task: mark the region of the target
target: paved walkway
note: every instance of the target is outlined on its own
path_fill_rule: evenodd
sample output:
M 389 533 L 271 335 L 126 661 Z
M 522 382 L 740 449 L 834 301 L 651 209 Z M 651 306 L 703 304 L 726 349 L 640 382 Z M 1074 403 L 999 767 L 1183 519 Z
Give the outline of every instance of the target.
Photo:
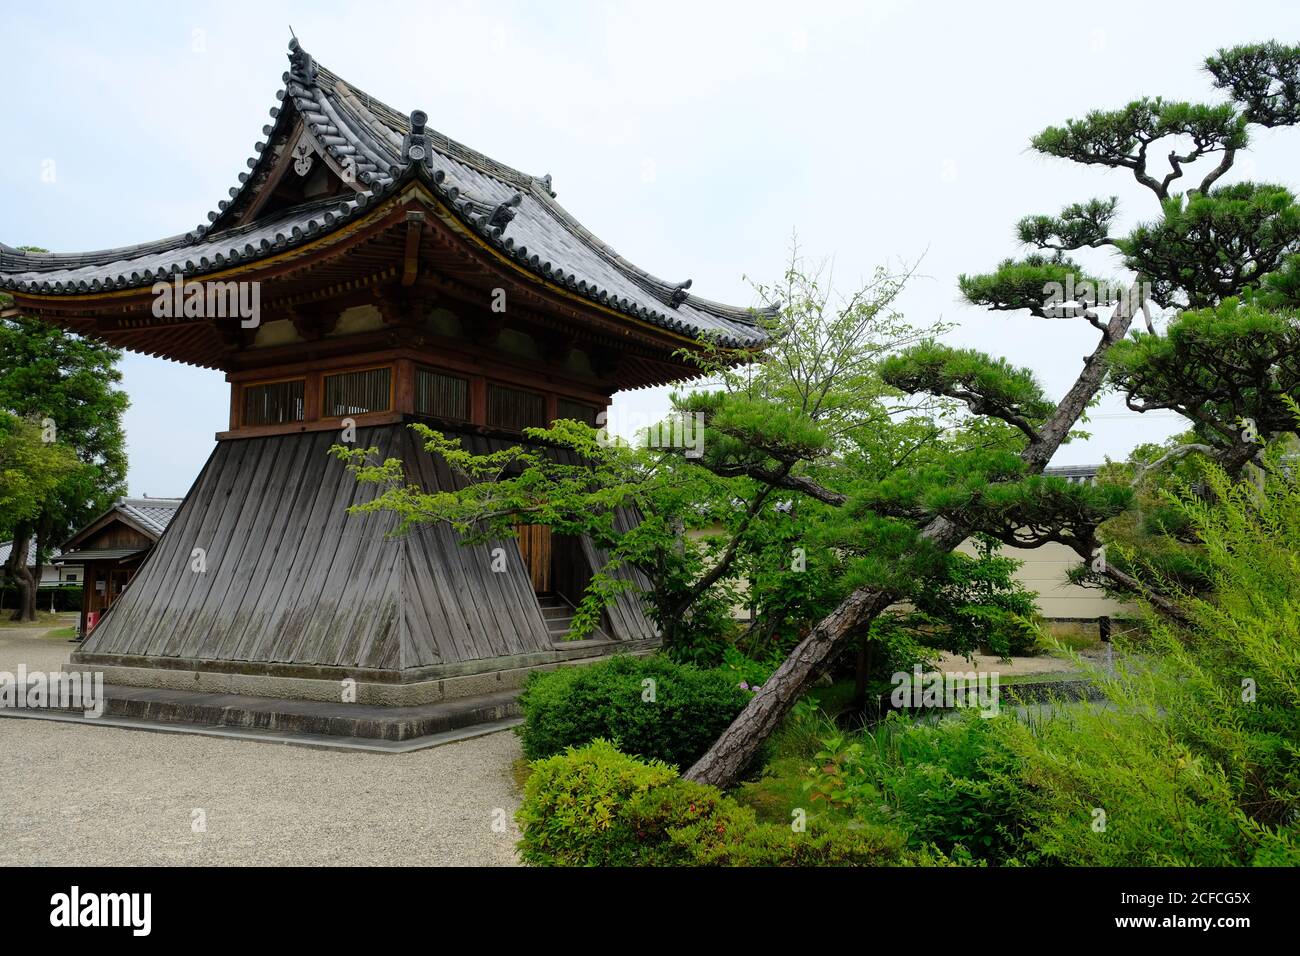
M 521 752 L 514 733 L 499 733 L 407 754 L 368 754 L 5 717 L 0 719 L 0 866 L 20 864 L 99 865 L 179 864 L 286 865 L 514 865 L 517 834 L 512 817 L 519 801 L 510 768 Z M 0 670 L 55 669 L 67 658 L 73 644 L 39 637 L 39 631 L 0 628 Z

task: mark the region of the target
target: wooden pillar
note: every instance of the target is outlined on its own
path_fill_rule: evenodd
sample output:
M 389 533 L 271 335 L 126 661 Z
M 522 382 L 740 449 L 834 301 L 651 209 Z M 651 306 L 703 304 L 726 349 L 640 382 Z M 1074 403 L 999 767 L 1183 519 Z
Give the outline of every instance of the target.
M 322 373 L 313 371 L 306 374 L 304 385 L 304 422 L 311 422 L 318 421 L 321 416 L 322 394 Z
M 472 424 L 481 425 L 487 425 L 487 386 L 486 379 L 481 376 L 476 376 L 470 379 L 470 420 Z
M 413 413 L 415 408 L 414 361 L 403 358 L 397 360 L 394 364 L 395 385 L 394 390 L 394 405 L 393 410 L 404 413 Z

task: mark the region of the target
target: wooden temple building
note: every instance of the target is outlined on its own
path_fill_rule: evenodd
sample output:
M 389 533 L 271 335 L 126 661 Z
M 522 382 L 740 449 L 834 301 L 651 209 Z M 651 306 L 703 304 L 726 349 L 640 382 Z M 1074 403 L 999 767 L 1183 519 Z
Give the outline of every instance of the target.
M 75 654 L 72 665 L 103 669 L 111 685 L 337 701 L 340 680 L 357 681 L 360 703 L 409 707 L 507 687 L 529 668 L 651 644 L 657 635 L 633 593 L 609 609 L 600 633 L 585 641 L 562 641 L 563 619 L 604 557 L 594 543 L 529 529 L 510 545 L 506 573 L 492 572 L 489 547 L 464 547 L 448 527 L 425 526 L 394 537 L 392 515 L 347 512 L 373 494 L 326 451 L 354 421 L 357 444 L 406 461 L 411 477 L 431 490 L 455 481 L 445 464 L 426 453 L 406 425 L 425 421 L 481 450 L 520 439 L 520 429 L 567 417 L 594 423 L 616 391 L 677 382 L 694 374 L 677 352 L 709 338 L 739 353 L 761 348 L 765 336 L 750 310 L 714 303 L 632 265 L 559 206 L 550 179 L 520 172 L 433 131 L 422 112 L 399 113 L 327 70 L 293 40 L 278 100 L 245 171 L 201 228 L 155 242 L 78 254 L 30 254 L 0 245 L 0 288 L 12 295 L 14 310 L 125 349 L 225 372 L 230 385 L 229 424 L 183 503 L 130 582 Z M 410 735 L 411 727 L 377 736 Z
M 145 559 L 162 535 L 182 503 L 182 498 L 120 498 L 109 509 L 72 535 L 63 545 L 57 560 L 60 564 L 76 564 L 82 568 L 82 603 L 77 632 L 80 637 L 87 635 L 126 589 Z

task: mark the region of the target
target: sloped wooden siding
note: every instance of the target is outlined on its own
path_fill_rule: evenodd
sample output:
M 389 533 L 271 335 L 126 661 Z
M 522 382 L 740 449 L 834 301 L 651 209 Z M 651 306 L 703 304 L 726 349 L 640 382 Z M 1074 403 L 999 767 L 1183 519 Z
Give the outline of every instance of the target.
M 333 431 L 220 442 L 173 522 L 122 597 L 82 647 L 83 653 L 384 669 L 399 669 L 550 650 L 550 640 L 515 543 L 498 542 L 507 571 L 493 573 L 491 546 L 461 546 L 450 527 L 419 527 L 401 536 L 387 536 L 397 523 L 389 514 L 348 514 L 348 507 L 371 499 L 376 489 L 360 484 L 326 451 L 338 436 Z M 413 462 L 429 487 L 450 487 L 452 476 L 412 442 L 405 427 L 389 426 L 358 430 L 358 443 Z M 200 548 L 206 571 L 194 571 Z

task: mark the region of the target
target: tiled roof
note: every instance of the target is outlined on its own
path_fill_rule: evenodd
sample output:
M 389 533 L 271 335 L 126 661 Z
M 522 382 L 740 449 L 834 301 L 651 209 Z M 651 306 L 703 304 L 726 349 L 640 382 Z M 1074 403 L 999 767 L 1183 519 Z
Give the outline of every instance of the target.
M 124 498 L 115 503 L 115 508 L 156 533 L 160 536 L 185 499 L 175 498 Z
M 1079 484 L 1089 484 L 1094 483 L 1101 466 L 1097 465 L 1072 465 L 1070 466 L 1055 466 L 1044 469 L 1044 475 L 1062 478 L 1072 483 Z
M 13 545 L 12 541 L 0 542 L 0 566 L 7 563 L 12 552 Z M 27 555 L 26 566 L 31 567 L 35 565 L 36 561 L 36 543 L 33 537 L 29 542 Z M 56 556 L 58 553 L 57 549 L 52 552 L 52 556 Z
M 461 221 L 504 255 L 543 278 L 616 310 L 691 337 L 715 336 L 724 347 L 760 346 L 766 339 L 751 310 L 713 302 L 688 293 L 690 282 L 666 282 L 637 267 L 587 230 L 556 202 L 550 176 L 537 177 L 514 170 L 425 126 L 426 117 L 420 110 L 405 116 L 353 86 L 320 65 L 293 41 L 290 45 L 291 68 L 277 97 L 294 109 L 273 108 L 273 122 L 262 129 L 270 141 L 287 136 L 294 117 L 301 117 L 309 133 L 334 162 L 352 167 L 360 192 L 348 200 L 334 198 L 295 207 L 244 227 L 231 227 L 235 212 L 244 207 L 274 161 L 266 143 L 259 143 L 240 182 L 209 216 L 209 223 L 181 236 L 130 247 L 73 255 L 31 255 L 0 245 L 0 288 L 44 294 L 72 294 L 149 285 L 180 270 L 191 276 L 279 252 L 336 227 L 407 182 L 419 178 L 454 211 Z
M 113 506 L 80 529 L 64 543 L 64 547 L 74 550 L 82 550 L 77 546 L 84 535 L 92 529 L 98 530 L 100 523 L 113 514 L 119 515 L 130 524 L 156 540 L 160 537 L 185 500 L 180 498 L 161 498 L 143 497 L 118 499 Z

